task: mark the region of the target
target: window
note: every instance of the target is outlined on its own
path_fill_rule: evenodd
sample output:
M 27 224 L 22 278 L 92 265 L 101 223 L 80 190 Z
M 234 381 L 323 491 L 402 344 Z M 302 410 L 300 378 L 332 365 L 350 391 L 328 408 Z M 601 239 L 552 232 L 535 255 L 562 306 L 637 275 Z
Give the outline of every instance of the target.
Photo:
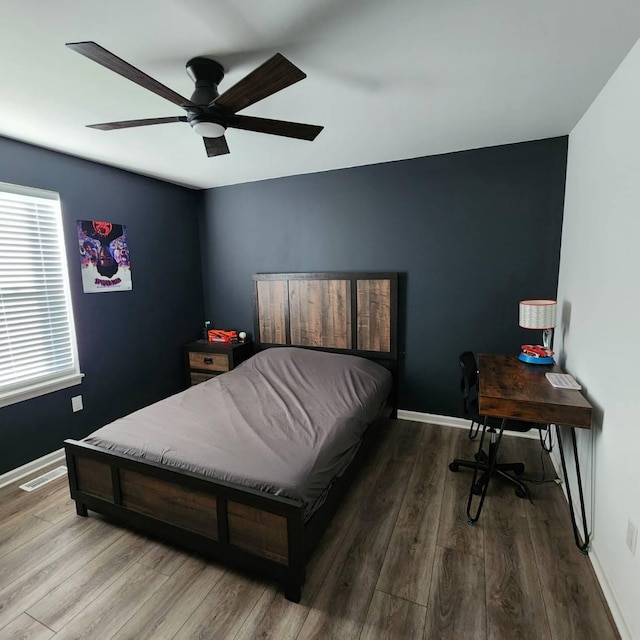
M 69 287 L 59 197 L 57 193 L 19 186 L 0 183 L 0 407 L 81 383 L 82 375 L 79 370 L 75 332 Z

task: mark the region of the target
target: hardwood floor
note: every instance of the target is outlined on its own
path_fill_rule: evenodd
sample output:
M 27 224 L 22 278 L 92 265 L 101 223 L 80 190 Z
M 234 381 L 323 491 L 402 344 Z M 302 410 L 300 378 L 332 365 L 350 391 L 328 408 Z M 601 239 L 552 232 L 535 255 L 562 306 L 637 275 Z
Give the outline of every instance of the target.
M 478 445 L 468 440 L 466 430 L 392 420 L 387 431 L 357 479 L 309 563 L 301 604 L 285 600 L 279 585 L 217 565 L 122 528 L 91 512 L 89 518 L 77 517 L 64 477 L 29 494 L 13 486 L 0 489 L 0 640 L 135 639 L 307 640 L 311 639 L 412 640 L 476 639 L 480 640 L 581 639 L 607 640 L 619 638 L 587 557 L 575 548 L 565 500 L 556 483 L 530 484 L 534 503 L 516 498 L 511 487 L 496 481 L 491 485 L 480 521 L 473 528 L 466 525 L 466 507 L 471 471 L 450 472 L 447 465 L 454 457 L 471 458 Z M 542 463 L 538 441 L 505 436 L 501 456 L 525 461 L 529 477 L 540 477 Z M 547 478 L 553 467 L 546 460 Z

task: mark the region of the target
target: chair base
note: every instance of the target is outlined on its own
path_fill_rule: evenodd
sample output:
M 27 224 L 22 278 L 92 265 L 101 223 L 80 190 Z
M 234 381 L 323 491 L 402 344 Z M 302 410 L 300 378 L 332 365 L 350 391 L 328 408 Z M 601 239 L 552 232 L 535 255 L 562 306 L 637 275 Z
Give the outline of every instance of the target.
M 460 467 L 475 470 L 477 465 L 479 472 L 483 473 L 472 488 L 472 492 L 477 495 L 482 495 L 484 485 L 488 484 L 493 474 L 500 476 L 515 485 L 515 494 L 520 498 L 527 498 L 531 500 L 531 495 L 529 489 L 525 483 L 509 474 L 509 472 L 519 475 L 524 474 L 524 463 L 495 463 L 493 471 L 490 475 L 489 456 L 483 451 L 481 451 L 475 456 L 477 460 L 471 461 L 459 459 L 454 459 L 449 465 L 449 469 L 454 472 L 458 471 Z

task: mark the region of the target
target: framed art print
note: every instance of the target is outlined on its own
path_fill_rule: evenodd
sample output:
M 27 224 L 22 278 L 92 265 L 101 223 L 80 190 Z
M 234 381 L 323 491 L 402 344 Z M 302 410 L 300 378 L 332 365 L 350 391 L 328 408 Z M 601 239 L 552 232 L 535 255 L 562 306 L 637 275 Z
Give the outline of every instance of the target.
M 107 292 L 128 290 L 132 289 L 131 267 L 126 227 L 120 224 L 97 220 L 77 220 L 77 228 L 82 275 L 83 291 L 87 293 Z

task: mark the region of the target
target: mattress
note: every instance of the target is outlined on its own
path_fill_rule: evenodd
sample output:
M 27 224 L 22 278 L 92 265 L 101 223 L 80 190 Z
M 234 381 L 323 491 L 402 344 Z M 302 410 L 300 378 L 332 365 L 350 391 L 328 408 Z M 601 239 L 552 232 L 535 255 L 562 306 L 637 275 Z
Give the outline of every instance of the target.
M 233 370 L 110 423 L 87 437 L 86 443 L 229 482 L 302 501 L 307 518 L 321 505 L 333 481 L 344 471 L 356 453 L 366 428 L 381 412 L 392 386 L 392 377 L 385 368 L 369 360 L 354 356 L 287 347 L 263 350 Z

